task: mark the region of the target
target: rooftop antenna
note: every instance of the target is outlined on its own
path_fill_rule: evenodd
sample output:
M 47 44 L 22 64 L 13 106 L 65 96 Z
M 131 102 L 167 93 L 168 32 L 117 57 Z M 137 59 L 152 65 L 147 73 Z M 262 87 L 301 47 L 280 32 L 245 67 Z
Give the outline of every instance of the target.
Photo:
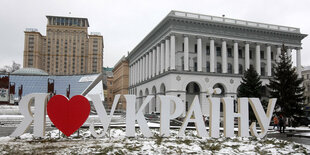
M 225 14 L 223 14 L 222 17 L 225 18 Z

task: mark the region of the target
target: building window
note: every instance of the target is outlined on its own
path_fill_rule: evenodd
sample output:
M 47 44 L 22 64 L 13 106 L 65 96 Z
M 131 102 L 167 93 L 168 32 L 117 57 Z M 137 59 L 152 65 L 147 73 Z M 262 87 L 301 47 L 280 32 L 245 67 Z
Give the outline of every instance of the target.
M 239 58 L 243 58 L 242 54 L 242 50 L 240 48 L 238 51 L 238 56 Z
M 260 55 L 261 59 L 265 59 L 264 55 L 264 51 L 260 51 Z
M 309 79 L 309 74 L 307 74 L 307 79 Z
M 184 70 L 184 57 L 182 57 L 181 59 L 182 67 L 183 72 Z
M 274 60 L 274 55 L 272 51 L 271 54 L 271 60 Z
M 206 46 L 206 55 L 210 55 L 210 46 Z
M 218 62 L 217 65 L 217 73 L 222 73 L 222 64 Z
M 252 53 L 253 55 L 253 53 L 250 49 L 249 54 L 250 59 L 254 58 L 253 57 Z
M 194 52 L 197 53 L 197 44 L 195 44 L 195 47 Z
M 240 63 L 239 66 L 239 74 L 243 74 L 243 67 Z
M 263 76 L 267 75 L 265 73 L 265 67 L 261 67 L 261 75 Z
M 194 71 L 197 72 L 197 62 L 194 62 Z
M 184 43 L 182 43 L 182 50 L 184 53 Z
M 227 52 L 228 57 L 232 57 L 232 50 L 233 49 L 229 48 L 228 47 Z
M 209 72 L 210 72 L 210 62 L 208 60 L 206 63 L 206 71 Z
M 233 68 L 231 63 L 228 63 L 228 73 L 231 74 L 233 73 L 233 70 L 232 72 Z
M 216 47 L 216 50 L 217 56 L 222 56 L 221 53 L 221 47 Z

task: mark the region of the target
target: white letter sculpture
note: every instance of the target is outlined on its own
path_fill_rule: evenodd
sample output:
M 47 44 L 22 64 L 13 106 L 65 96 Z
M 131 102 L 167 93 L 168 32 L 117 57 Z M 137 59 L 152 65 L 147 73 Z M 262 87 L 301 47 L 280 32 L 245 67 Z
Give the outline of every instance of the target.
M 22 135 L 29 127 L 34 120 L 34 122 L 33 133 L 35 138 L 42 137 L 42 139 L 45 135 L 45 131 L 46 113 L 46 108 L 48 97 L 49 94 L 45 93 L 33 93 L 35 94 L 30 94 L 23 97 L 19 103 L 19 109 L 24 118 L 21 123 L 22 124 L 19 124 L 15 130 L 10 136 L 15 137 Z M 30 103 L 34 100 L 35 109 L 34 116 L 33 115 L 30 109 Z
M 210 109 L 209 125 L 209 133 L 210 137 L 218 138 L 219 136 L 220 128 L 219 130 L 220 124 L 220 98 L 208 98 L 209 100 L 210 105 Z
M 201 109 L 199 101 L 198 96 L 196 95 L 190 107 L 184 120 L 180 130 L 179 131 L 178 136 L 185 136 L 185 130 L 189 122 L 194 122 L 196 127 L 197 132 L 199 137 L 208 137 L 206 130 L 204 121 L 203 120 Z M 193 116 L 193 120 L 192 118 Z
M 103 125 L 103 131 L 101 134 L 97 134 L 95 131 L 94 126 L 94 122 L 91 123 L 90 127 L 90 131 L 93 136 L 97 138 L 103 137 L 108 129 L 110 123 L 113 116 L 114 112 L 119 100 L 120 96 L 119 94 L 115 96 L 110 113 L 109 117 L 102 103 L 99 95 L 91 94 L 90 93 L 89 97 L 93 102 L 91 103 L 93 103 L 98 115 L 102 125 Z
M 134 95 L 124 95 L 126 99 L 127 104 L 126 105 L 126 136 L 129 137 L 134 137 L 135 135 L 135 124 L 136 120 L 140 127 L 142 133 L 145 137 L 149 137 L 153 136 L 147 124 L 147 122 L 144 116 L 142 111 L 151 100 L 154 96 L 149 95 L 143 102 L 143 103 L 137 113 L 135 113 L 135 108 L 136 96 Z
M 181 99 L 175 96 L 165 95 L 167 96 L 159 95 L 161 108 L 160 119 L 160 135 L 165 136 L 169 136 L 170 134 L 170 119 L 172 119 L 176 118 L 182 114 L 184 109 L 184 104 Z M 170 104 L 171 104 L 174 103 L 175 105 L 175 109 L 173 113 L 171 115 L 170 108 L 171 108 Z
M 256 117 L 261 128 L 261 132 L 259 135 L 256 129 L 256 124 L 257 123 L 253 122 L 250 127 L 251 134 L 259 138 L 263 138 L 267 133 L 268 128 L 272 115 L 277 99 L 275 98 L 269 99 L 268 108 L 267 107 L 267 111 L 266 115 L 265 112 L 259 99 L 257 98 L 249 98 L 250 103 Z
M 248 110 L 248 98 L 239 98 L 238 101 L 238 113 L 234 113 L 234 99 L 229 97 L 227 97 L 222 99 L 223 105 L 224 103 L 223 109 L 224 107 L 224 136 L 227 137 L 233 137 L 234 135 L 234 118 L 237 117 L 238 117 L 238 136 L 243 137 L 248 137 L 249 135 L 249 126 L 248 119 L 249 121 Z

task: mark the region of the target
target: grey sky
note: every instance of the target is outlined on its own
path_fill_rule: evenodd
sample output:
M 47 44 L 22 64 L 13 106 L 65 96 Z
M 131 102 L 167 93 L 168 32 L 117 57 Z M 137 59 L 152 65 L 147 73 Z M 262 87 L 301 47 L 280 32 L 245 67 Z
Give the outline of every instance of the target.
M 0 0 L 0 21 L 1 25 L 0 32 L 0 67 L 7 65 L 11 65 L 13 60 L 21 64 L 23 60 L 24 32 L 25 28 L 37 28 L 44 36 L 46 33 L 46 15 L 53 15 L 83 17 L 88 18 L 90 25 L 89 32 L 99 32 L 103 35 L 104 41 L 104 66 L 112 67 L 123 55 L 127 55 L 127 52 L 131 50 L 162 20 L 171 10 L 176 10 L 218 16 L 225 14 L 225 17 L 279 25 L 290 26 L 300 28 L 302 33 L 306 34 L 310 33 L 310 8 L 310 0 L 300 0 L 296 1 L 292 0 L 228 0 L 149 0 L 49 0 L 45 1 L 39 0 Z M 302 66 L 310 65 L 310 37 L 306 37 L 303 41 L 302 58 Z M 295 52 L 293 52 L 293 61 L 295 61 Z

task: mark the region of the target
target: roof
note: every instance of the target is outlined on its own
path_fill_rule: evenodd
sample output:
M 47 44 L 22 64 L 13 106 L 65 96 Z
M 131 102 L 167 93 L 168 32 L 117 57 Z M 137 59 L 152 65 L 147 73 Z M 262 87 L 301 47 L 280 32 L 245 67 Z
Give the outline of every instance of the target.
M 129 61 L 139 58 L 143 52 L 151 49 L 153 45 L 162 40 L 162 38 L 169 36 L 170 34 L 177 33 L 181 31 L 192 33 L 199 33 L 204 34 L 209 36 L 228 37 L 232 37 L 230 33 L 226 33 L 227 28 L 228 29 L 234 30 L 238 29 L 233 36 L 241 39 L 241 40 L 250 38 L 257 40 L 266 40 L 264 36 L 259 35 L 252 33 L 253 32 L 264 34 L 271 34 L 274 36 L 268 38 L 268 42 L 273 42 L 277 44 L 291 44 L 297 47 L 301 47 L 301 40 L 307 36 L 306 34 L 301 34 L 299 28 L 269 24 L 249 21 L 236 19 L 199 14 L 172 10 L 168 13 L 166 17 L 159 22 L 130 52 L 128 56 Z M 243 31 L 251 32 L 250 33 L 244 36 Z M 191 27 L 190 24 L 196 25 L 196 27 Z
M 47 93 L 47 83 L 48 79 L 54 80 L 54 89 L 56 92 L 56 94 L 65 95 L 66 97 L 66 91 L 70 84 L 70 97 L 74 96 L 75 95 L 80 95 L 88 86 L 94 82 L 94 80 L 101 74 L 82 75 L 60 76 L 41 76 L 35 75 L 37 76 L 27 75 L 12 75 L 11 73 L 10 78 L 10 82 L 14 82 L 15 84 L 15 96 L 17 99 L 18 95 L 18 90 L 21 85 L 23 85 L 23 92 L 22 96 L 33 93 Z M 100 92 L 98 87 L 96 92 Z
M 104 67 L 103 66 L 103 70 L 106 71 L 112 71 L 113 69 L 114 68 Z
M 18 70 L 17 70 L 12 73 L 12 75 L 48 75 L 48 73 L 40 69 L 36 68 L 22 68 Z
M 239 25 L 243 26 L 254 27 L 258 28 L 267 29 L 279 31 L 284 31 L 291 32 L 300 33 L 300 29 L 299 28 L 284 26 L 276 25 L 272 24 L 262 23 L 256 22 L 230 18 L 222 17 L 207 15 L 200 14 L 187 12 L 172 10 L 168 15 L 168 16 L 185 18 L 190 19 L 197 19 L 203 21 L 217 22 L 229 24 Z
M 74 19 L 79 19 L 86 20 L 87 24 L 87 27 L 89 27 L 89 23 L 87 18 L 79 17 L 74 17 L 60 16 L 56 16 L 46 15 L 46 18 L 61 18 Z
M 114 69 L 112 70 L 113 72 L 114 70 L 115 69 L 118 68 L 119 65 L 123 63 L 122 62 L 127 60 L 128 59 L 124 56 L 122 56 L 122 58 L 114 65 Z
M 303 71 L 310 71 L 310 66 L 304 66 L 302 70 Z

